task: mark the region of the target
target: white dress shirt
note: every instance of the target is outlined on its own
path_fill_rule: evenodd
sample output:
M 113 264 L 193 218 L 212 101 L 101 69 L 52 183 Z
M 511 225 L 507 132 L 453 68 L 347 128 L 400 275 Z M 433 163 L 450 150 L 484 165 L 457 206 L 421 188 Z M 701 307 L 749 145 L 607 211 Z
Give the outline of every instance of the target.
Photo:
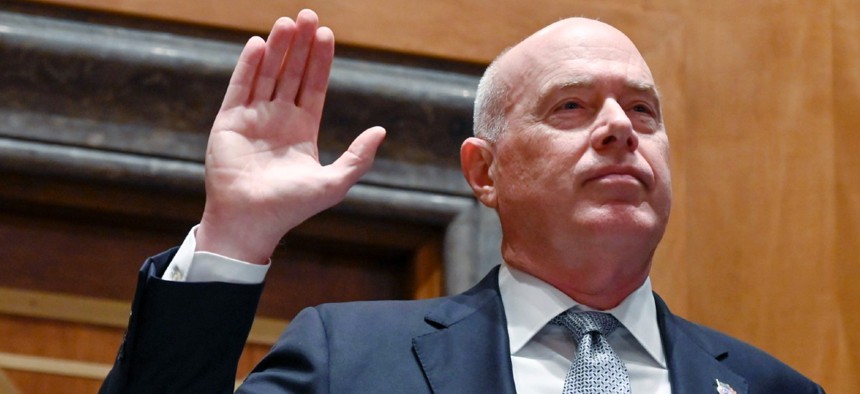
M 221 282 L 247 284 L 257 284 L 262 283 L 269 268 L 271 261 L 265 265 L 255 264 L 244 262 L 213 253 L 196 251 L 196 230 L 198 226 L 194 226 L 188 234 L 169 265 L 162 278 L 166 280 L 185 282 Z
M 499 286 L 507 320 L 514 380 L 518 393 L 561 393 L 567 372 L 576 355 L 576 342 L 570 338 L 565 328 L 547 323 L 553 318 L 564 311 L 574 307 L 582 311 L 594 310 L 578 303 L 552 286 L 528 274 L 509 267 L 503 264 L 499 273 Z M 632 393 L 667 394 L 671 393 L 665 356 L 656 317 L 656 308 L 649 278 L 614 309 L 603 311 L 612 314 L 623 325 L 607 336 L 607 340 L 629 371 Z
M 576 307 L 582 310 L 593 310 L 576 302 L 550 285 L 530 275 L 502 264 L 499 274 L 499 286 L 507 320 L 514 380 L 518 393 L 561 393 L 565 377 L 576 353 L 576 344 L 562 327 L 548 324 L 551 319 L 565 310 Z M 649 279 L 615 308 L 604 312 L 610 313 L 623 324 L 606 338 L 628 369 L 633 393 L 670 394 L 670 387 L 664 352 L 656 318 L 656 309 Z M 189 233 L 163 275 L 164 280 L 192 282 L 221 282 L 255 284 L 262 282 L 271 264 L 261 265 L 248 263 L 207 252 L 196 252 L 196 225 Z

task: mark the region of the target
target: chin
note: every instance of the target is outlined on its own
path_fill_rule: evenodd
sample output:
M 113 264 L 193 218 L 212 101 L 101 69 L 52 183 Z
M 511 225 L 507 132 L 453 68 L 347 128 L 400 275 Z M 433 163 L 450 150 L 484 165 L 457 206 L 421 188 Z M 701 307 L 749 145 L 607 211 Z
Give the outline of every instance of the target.
M 578 221 L 596 230 L 609 230 L 617 234 L 620 231 L 628 230 L 635 232 L 652 232 L 656 230 L 662 230 L 665 226 L 666 221 L 650 209 L 645 209 L 627 204 L 613 204 L 602 206 L 594 210 Z

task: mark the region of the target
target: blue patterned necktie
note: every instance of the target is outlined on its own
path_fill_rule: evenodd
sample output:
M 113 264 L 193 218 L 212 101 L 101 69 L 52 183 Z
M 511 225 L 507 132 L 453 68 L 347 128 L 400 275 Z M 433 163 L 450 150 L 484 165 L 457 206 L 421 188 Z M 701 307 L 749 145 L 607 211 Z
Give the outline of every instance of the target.
M 598 312 L 578 312 L 566 311 L 553 319 L 549 323 L 567 328 L 578 343 L 577 353 L 565 379 L 563 394 L 627 394 L 631 393 L 630 383 L 627 369 L 621 360 L 615 353 L 607 342 L 606 337 L 622 324 L 610 314 Z

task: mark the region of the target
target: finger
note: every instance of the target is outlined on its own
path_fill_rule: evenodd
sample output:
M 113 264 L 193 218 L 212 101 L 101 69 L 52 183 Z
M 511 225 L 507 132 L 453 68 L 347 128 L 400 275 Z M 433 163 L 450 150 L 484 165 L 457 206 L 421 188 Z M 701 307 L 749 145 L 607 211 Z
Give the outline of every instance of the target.
M 313 11 L 305 9 L 300 12 L 296 19 L 296 33 L 295 33 L 284 62 L 282 74 L 279 76 L 277 85 L 273 99 L 277 99 L 295 102 L 297 93 L 301 85 L 307 62 L 308 54 L 318 26 L 318 17 Z
M 254 100 L 270 100 L 273 94 L 279 73 L 280 73 L 285 54 L 288 49 L 296 31 L 296 25 L 290 18 L 282 17 L 275 22 L 266 42 L 266 50 L 259 68 L 253 94 Z
M 332 64 L 334 55 L 334 36 L 332 31 L 326 27 L 321 27 L 317 30 L 315 39 L 312 45 L 307 67 L 298 95 L 296 104 L 308 110 L 310 114 L 316 117 L 320 117 L 323 109 Z
M 342 180 L 344 186 L 349 187 L 355 183 L 370 169 L 378 149 L 384 139 L 387 131 L 383 128 L 378 126 L 366 130 L 355 139 L 349 147 L 336 161 L 329 166 Z
M 221 108 L 222 110 L 246 104 L 249 100 L 255 78 L 256 71 L 261 60 L 265 49 L 265 44 L 262 38 L 256 36 L 249 39 L 240 55 L 236 66 L 231 77 Z

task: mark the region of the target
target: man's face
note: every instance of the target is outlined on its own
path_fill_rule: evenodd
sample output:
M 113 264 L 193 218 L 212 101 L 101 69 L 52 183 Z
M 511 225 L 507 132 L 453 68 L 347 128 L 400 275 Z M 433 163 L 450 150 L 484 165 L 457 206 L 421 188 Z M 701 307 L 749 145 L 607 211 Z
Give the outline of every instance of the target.
M 662 119 L 660 103 L 650 71 L 634 46 L 618 31 L 563 27 L 545 29 L 511 50 L 502 60 L 500 69 L 509 92 L 504 134 L 494 143 L 495 158 L 490 169 L 496 191 L 496 207 L 501 219 L 507 245 L 506 260 L 513 265 L 528 265 L 537 255 L 544 259 L 563 259 L 574 245 L 582 250 L 581 240 L 618 238 L 622 247 L 625 239 L 643 240 L 653 251 L 663 234 L 670 210 L 669 146 Z M 597 241 L 592 245 L 607 245 Z

